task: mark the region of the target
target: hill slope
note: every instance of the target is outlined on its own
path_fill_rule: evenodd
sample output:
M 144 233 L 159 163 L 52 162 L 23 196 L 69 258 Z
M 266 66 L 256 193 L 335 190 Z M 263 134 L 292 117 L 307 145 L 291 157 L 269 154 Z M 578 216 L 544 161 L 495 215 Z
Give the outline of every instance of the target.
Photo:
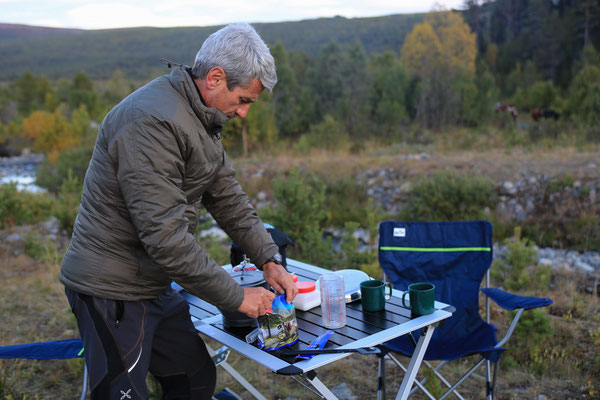
M 203 40 L 211 33 L 217 30 L 220 26 L 172 28 L 139 28 L 100 30 L 57 29 L 7 24 L 0 24 L 0 53 L 4 55 L 0 60 L 0 81 L 14 80 L 27 69 L 37 75 L 42 74 L 52 79 L 71 76 L 81 69 L 95 79 L 109 77 L 115 69 L 122 69 L 127 77 L 137 79 L 146 79 L 155 74 L 157 69 L 162 70 L 159 58 L 163 57 L 191 65 L 194 56 Z M 311 55 L 317 54 L 321 46 L 334 40 L 343 45 L 361 42 L 367 53 L 377 53 L 387 50 L 399 52 L 406 34 L 423 19 L 423 14 L 404 14 L 370 18 L 347 19 L 339 17 L 276 23 L 259 23 L 253 24 L 269 46 L 281 41 L 287 50 L 304 51 Z

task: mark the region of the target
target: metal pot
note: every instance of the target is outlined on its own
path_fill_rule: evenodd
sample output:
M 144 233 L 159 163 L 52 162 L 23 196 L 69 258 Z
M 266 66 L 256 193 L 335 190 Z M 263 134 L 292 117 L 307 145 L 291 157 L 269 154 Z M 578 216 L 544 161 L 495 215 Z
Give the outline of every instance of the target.
M 258 270 L 254 265 L 247 262 L 243 262 L 238 266 L 233 268 L 230 273 L 233 279 L 242 287 L 263 287 L 268 290 L 269 286 L 265 280 L 264 280 L 262 271 Z M 237 311 L 228 311 L 221 310 L 224 328 L 257 327 L 258 323 L 256 319 L 252 318 L 241 312 Z

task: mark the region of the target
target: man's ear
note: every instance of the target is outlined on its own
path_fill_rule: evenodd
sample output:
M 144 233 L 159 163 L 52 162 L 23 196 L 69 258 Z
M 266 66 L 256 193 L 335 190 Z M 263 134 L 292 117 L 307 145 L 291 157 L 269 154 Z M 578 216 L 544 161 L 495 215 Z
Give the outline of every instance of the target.
M 215 89 L 221 85 L 226 85 L 225 75 L 226 75 L 224 70 L 220 67 L 213 67 L 208 73 L 206 77 L 206 84 L 209 89 Z

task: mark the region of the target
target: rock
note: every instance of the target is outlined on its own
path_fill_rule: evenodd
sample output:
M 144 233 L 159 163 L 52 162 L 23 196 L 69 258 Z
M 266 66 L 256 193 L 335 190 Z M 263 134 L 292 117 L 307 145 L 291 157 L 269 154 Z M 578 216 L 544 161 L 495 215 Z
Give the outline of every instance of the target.
M 257 195 L 257 199 L 260 201 L 266 201 L 267 199 L 267 193 L 264 191 L 260 191 Z
M 590 265 L 580 260 L 575 260 L 573 264 L 574 268 L 575 268 L 584 272 L 590 273 L 594 273 L 595 271 L 595 269 Z
M 350 389 L 347 384 L 344 382 L 331 389 L 331 392 L 337 397 L 341 400 L 355 400 L 358 398 L 357 397 L 353 395 Z
M 56 217 L 52 216 L 50 219 L 40 224 L 39 225 L 39 226 L 47 231 L 47 232 L 54 233 L 58 232 L 59 225 L 59 221 Z
M 217 238 L 217 239 L 221 241 L 228 240 L 229 238 L 227 234 L 221 229 L 218 227 L 214 226 L 206 230 L 199 232 L 199 236 L 203 238 L 212 236 Z
M 512 195 L 516 194 L 517 190 L 515 186 L 512 182 L 508 181 L 507 181 L 502 185 L 502 189 L 503 189 L 505 193 Z
M 370 236 L 369 232 L 365 229 L 360 228 L 354 232 L 352 236 L 360 243 L 364 244 L 368 244 L 370 240 Z
M 16 233 L 8 236 L 4 239 L 7 242 L 15 242 L 22 241 L 23 239 L 23 238 L 20 234 Z
M 541 258 L 538 260 L 538 264 L 542 266 L 551 266 L 553 265 L 553 261 L 551 259 L 547 258 Z
M 402 193 L 409 193 L 412 189 L 413 186 L 412 183 L 407 181 L 407 182 L 402 183 L 399 188 L 399 191 Z
M 537 396 L 536 399 L 537 400 L 547 400 L 547 397 L 545 395 L 541 394 Z

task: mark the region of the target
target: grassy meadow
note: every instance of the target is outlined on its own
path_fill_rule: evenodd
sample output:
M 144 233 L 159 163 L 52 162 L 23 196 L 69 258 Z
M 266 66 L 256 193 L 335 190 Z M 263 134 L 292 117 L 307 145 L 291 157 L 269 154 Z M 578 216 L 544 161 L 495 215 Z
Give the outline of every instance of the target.
M 351 146 L 332 151 L 315 150 L 303 155 L 283 147 L 275 158 L 265 152 L 234 160 L 239 179 L 254 203 L 263 191 L 268 203 L 258 209 L 264 218 L 287 231 L 300 245 L 288 256 L 334 269 L 361 268 L 376 277 L 379 273 L 375 250 L 358 251 L 351 235 L 345 235 L 339 250 L 322 240 L 327 225 L 350 228 L 362 227 L 375 232 L 379 221 L 389 218 L 409 218 L 406 214 L 390 215 L 360 193 L 353 178 L 366 170 L 402 171 L 399 179 L 418 185 L 439 171 L 451 168 L 464 176 L 485 175 L 495 188 L 507 180 L 516 180 L 523 169 L 563 181 L 565 176 L 598 182 L 598 172 L 584 168 L 600 159 L 600 150 L 590 144 L 584 148 L 556 146 L 545 149 L 505 146 L 484 150 L 488 143 L 465 150 L 447 145 L 457 140 L 440 139 L 434 143 L 422 146 L 365 144 L 361 151 L 351 150 Z M 514 221 L 503 221 L 489 207 L 478 214 L 474 210 L 466 211 L 493 221 L 498 227 L 496 241 L 507 244 L 510 257 L 501 263 L 494 263 L 493 286 L 506 288 L 513 293 L 549 297 L 555 301 L 553 306 L 525 313 L 502 359 L 497 385 L 499 399 L 536 399 L 541 395 L 548 399 L 600 399 L 600 301 L 598 291 L 599 275 L 586 274 L 565 268 L 551 269 L 536 264 L 534 241 L 526 238 L 527 229 Z M 23 199 L 29 206 L 17 207 L 23 193 L 7 195 L 4 187 L 0 199 L 4 210 L 31 210 L 31 205 L 39 204 L 26 220 L 4 218 L 0 238 L 1 279 L 0 296 L 0 345 L 6 345 L 77 337 L 77 328 L 58 278 L 61 258 L 69 241 L 68 226 L 73 218 L 58 218 L 69 201 Z M 78 397 L 83 373 L 82 359 L 60 361 L 0 360 L 0 399 L 49 399 Z M 376 391 L 377 357 L 352 356 L 318 371 L 320 379 L 330 388 L 346 389 L 356 399 L 374 398 Z M 295 398 L 308 400 L 316 396 L 290 378 L 276 375 L 236 354 L 231 354 L 228 362 L 271 399 Z M 229 243 L 199 236 L 198 240 L 218 262 L 228 263 Z M 244 398 L 251 396 L 223 370 L 219 368 L 217 391 L 227 386 Z M 399 388 L 403 372 L 388 362 L 387 375 L 387 393 L 390 397 Z M 473 379 L 466 382 L 461 393 L 467 398 L 484 398 L 484 381 Z M 501 337 L 508 327 L 512 314 L 492 305 L 492 316 Z M 471 364 L 459 362 L 445 371 L 451 376 L 459 377 Z M 284 217 L 301 227 L 299 233 L 282 225 Z M 430 379 L 429 388 L 442 394 L 440 381 Z M 160 398 L 160 391 L 149 377 L 152 398 Z M 53 214 L 58 233 L 44 223 Z M 289 213 L 290 206 L 307 217 L 303 219 Z M 425 153 L 429 158 L 419 159 L 402 156 Z M 419 212 L 417 208 L 406 208 L 404 212 Z M 467 133 L 459 131 L 451 134 L 461 137 Z M 221 346 L 209 340 L 213 349 Z M 418 201 L 408 196 L 407 202 Z

